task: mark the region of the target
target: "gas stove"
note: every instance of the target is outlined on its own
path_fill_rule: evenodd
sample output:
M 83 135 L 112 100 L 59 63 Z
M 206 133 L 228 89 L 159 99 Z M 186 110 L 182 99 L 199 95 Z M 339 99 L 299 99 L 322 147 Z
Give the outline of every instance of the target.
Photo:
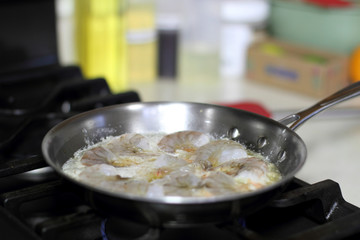
M 42 156 L 40 146 L 43 137 L 49 129 L 65 119 L 81 112 L 108 105 L 140 101 L 139 95 L 134 91 L 112 94 L 105 79 L 85 79 L 77 66 L 60 67 L 28 73 L 21 73 L 0 79 L 1 98 L 0 103 L 0 120 L 1 124 L 0 147 L 0 229 L 5 239 L 162 239 L 292 239 L 360 239 L 360 209 L 343 199 L 339 185 L 330 179 L 312 185 L 295 178 L 280 196 L 263 209 L 249 216 L 218 224 L 211 224 L 174 228 L 154 228 L 120 218 L 109 217 L 90 207 L 81 192 L 70 183 L 64 180 L 47 166 Z
M 0 51 L 0 121 L 0 225 L 1 239 L 25 239 L 29 240 L 52 239 L 106 240 L 127 239 L 238 239 L 263 240 L 274 239 L 360 239 L 360 209 L 343 199 L 339 185 L 335 181 L 327 180 L 312 185 L 295 178 L 279 197 L 262 209 L 246 217 L 233 219 L 229 222 L 173 228 L 155 228 L 137 223 L 121 217 L 116 218 L 107 216 L 90 207 L 80 190 L 57 175 L 45 162 L 41 153 L 41 143 L 44 136 L 49 129 L 64 120 L 81 112 L 109 105 L 140 101 L 140 97 L 135 90 L 114 94 L 110 90 L 104 78 L 86 79 L 78 66 L 60 66 L 57 54 L 55 10 L 54 1 L 44 0 L 25 1 L 21 0 L 14 1 L 1 1 L 0 16 Z

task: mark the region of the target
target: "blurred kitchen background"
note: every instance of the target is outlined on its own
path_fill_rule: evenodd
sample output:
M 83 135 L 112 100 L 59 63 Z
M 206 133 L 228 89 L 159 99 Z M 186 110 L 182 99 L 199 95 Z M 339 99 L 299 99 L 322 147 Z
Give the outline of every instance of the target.
M 80 65 L 83 72 L 88 78 L 105 77 L 114 92 L 145 86 L 152 86 L 159 80 L 177 81 L 181 84 L 209 84 L 231 78 L 240 81 L 250 80 L 282 88 L 312 97 L 323 97 L 355 80 L 356 67 L 349 68 L 356 61 L 359 69 L 359 58 L 349 61 L 360 43 L 360 9 L 358 1 L 342 0 L 185 0 L 181 1 L 155 0 L 56 0 L 58 36 L 58 46 L 60 61 L 62 65 Z

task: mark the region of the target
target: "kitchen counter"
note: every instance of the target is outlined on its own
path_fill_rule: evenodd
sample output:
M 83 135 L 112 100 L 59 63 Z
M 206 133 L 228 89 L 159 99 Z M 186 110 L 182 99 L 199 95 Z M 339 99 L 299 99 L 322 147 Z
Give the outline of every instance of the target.
M 327 179 L 331 179 L 339 183 L 345 200 L 357 206 L 360 206 L 360 192 L 357 185 L 360 181 L 359 175 L 360 169 L 360 96 L 333 107 L 311 119 L 298 129 L 297 133 L 302 137 L 308 148 L 308 157 L 304 167 L 296 176 L 298 178 L 310 183 L 314 183 Z M 153 83 L 142 83 L 130 84 L 129 88 L 137 91 L 140 95 L 143 101 L 186 101 L 212 103 L 235 103 L 248 101 L 260 104 L 266 109 L 271 112 L 273 118 L 277 120 L 289 114 L 310 106 L 320 100 L 277 88 L 265 86 L 251 82 L 245 79 L 225 79 L 227 80 L 203 82 L 190 82 L 170 80 L 160 80 Z

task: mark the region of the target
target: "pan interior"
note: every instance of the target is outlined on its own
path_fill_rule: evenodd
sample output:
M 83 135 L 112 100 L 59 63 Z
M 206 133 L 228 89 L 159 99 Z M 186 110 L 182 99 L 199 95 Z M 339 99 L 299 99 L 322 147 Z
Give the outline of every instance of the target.
M 100 141 L 105 137 L 118 135 L 129 132 L 146 133 L 170 133 L 183 130 L 195 130 L 210 134 L 215 137 L 230 137 L 244 144 L 250 149 L 262 154 L 277 165 L 283 177 L 281 181 L 275 185 L 282 184 L 292 178 L 301 169 L 306 157 L 306 146 L 297 134 L 274 120 L 244 111 L 220 106 L 197 103 L 175 102 L 150 102 L 148 103 L 134 103 L 111 106 L 86 112 L 66 120 L 58 125 L 48 132 L 43 141 L 42 148 L 45 159 L 58 172 L 63 176 L 62 166 L 77 150 Z M 266 191 L 265 188 L 259 191 Z

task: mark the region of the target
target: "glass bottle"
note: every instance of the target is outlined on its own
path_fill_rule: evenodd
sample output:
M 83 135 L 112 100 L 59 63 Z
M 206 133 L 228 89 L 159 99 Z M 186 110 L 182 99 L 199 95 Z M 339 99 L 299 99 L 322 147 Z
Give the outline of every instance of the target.
M 127 83 L 127 70 L 125 36 L 125 22 L 124 18 L 125 6 L 125 0 L 75 0 L 76 32 L 76 42 L 79 64 L 82 69 L 84 74 L 87 78 L 104 77 L 107 81 L 110 87 L 113 92 L 118 92 L 126 89 Z
M 154 81 L 157 77 L 157 66 L 156 64 L 157 60 L 156 56 L 157 50 L 155 23 L 155 4 L 154 0 L 131 0 L 127 2 L 125 15 L 126 29 L 125 35 L 127 52 L 126 58 L 128 70 L 128 78 L 129 82 L 149 82 Z

